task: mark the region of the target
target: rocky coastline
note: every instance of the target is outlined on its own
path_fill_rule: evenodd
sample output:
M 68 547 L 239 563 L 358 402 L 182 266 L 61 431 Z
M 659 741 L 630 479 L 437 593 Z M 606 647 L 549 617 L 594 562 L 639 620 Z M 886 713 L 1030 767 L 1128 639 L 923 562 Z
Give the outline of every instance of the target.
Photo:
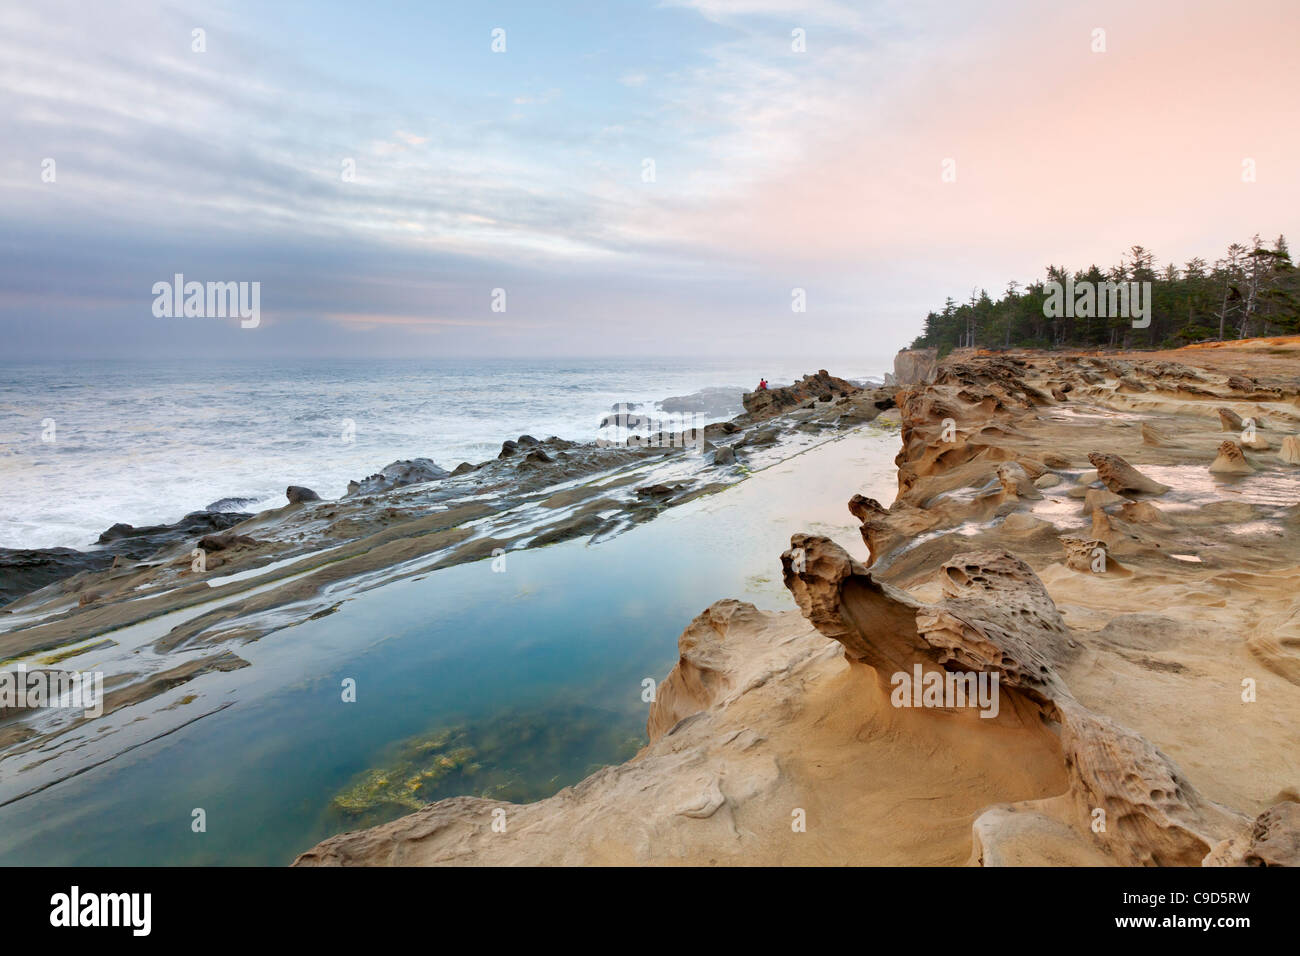
M 635 757 L 536 803 L 517 806 L 468 796 L 439 801 L 396 821 L 330 838 L 298 857 L 296 865 L 411 865 L 464 864 L 1295 865 L 1300 859 L 1300 565 L 1300 339 L 1290 337 L 1163 353 L 903 353 L 876 409 L 896 404 L 901 424 L 897 498 L 888 506 L 858 495 L 847 501 L 870 555 L 859 563 L 831 538 L 796 530 L 778 562 L 796 609 L 774 613 L 726 598 L 705 609 L 679 637 L 680 660 L 659 685 L 647 717 L 648 745 Z M 940 698 L 933 706 L 899 705 L 899 675 L 938 685 L 964 674 L 996 683 L 999 707 L 982 710 Z M 782 396 L 759 396 L 764 411 L 786 407 Z M 861 397 L 843 414 L 870 414 Z
M 496 459 L 446 469 L 425 458 L 399 461 L 354 482 L 342 498 L 325 501 L 310 488 L 289 486 L 284 506 L 248 515 L 237 500 L 218 502 L 173 524 L 139 528 L 116 524 L 103 534 L 99 550 L 63 553 L 0 552 L 0 575 L 16 598 L 0 609 L 0 662 L 53 672 L 74 672 L 81 656 L 93 651 L 97 669 L 105 669 L 104 716 L 145 701 L 214 670 L 229 671 L 249 666 L 237 648 L 300 622 L 331 613 L 355 594 L 452 566 L 576 539 L 606 540 L 690 501 L 728 488 L 806 448 L 859 428 L 893 406 L 893 390 L 861 386 L 822 372 L 744 400 L 746 411 L 729 420 L 704 424 L 696 412 L 689 431 L 651 432 L 644 426 L 667 420 L 650 414 L 611 422 L 606 437 L 585 443 L 524 435 L 504 442 Z M 84 718 L 33 721 L 30 714 L 0 707 L 0 762 L 19 767 L 35 753 L 75 746 L 88 724 Z M 0 804 L 49 785 L 66 771 L 42 760 L 48 770 L 28 787 L 16 776 Z M 170 711 L 143 717 L 162 736 L 182 718 Z M 719 399 L 710 392 L 696 400 L 678 396 L 677 405 L 709 407 Z

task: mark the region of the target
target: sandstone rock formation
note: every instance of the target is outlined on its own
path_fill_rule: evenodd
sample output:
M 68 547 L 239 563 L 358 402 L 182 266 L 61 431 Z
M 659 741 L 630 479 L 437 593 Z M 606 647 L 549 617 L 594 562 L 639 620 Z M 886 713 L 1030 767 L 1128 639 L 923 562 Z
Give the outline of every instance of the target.
M 1223 430 L 1231 432 L 1242 432 L 1244 425 L 1243 419 L 1233 410 L 1226 408 L 1218 408 L 1217 413 L 1220 419 Z
M 1160 495 L 1170 490 L 1168 486 L 1152 480 L 1143 475 L 1119 455 L 1094 452 L 1088 455 L 1089 460 L 1097 470 L 1098 477 L 1109 490 L 1117 494 L 1145 494 Z
M 1096 808 L 1104 809 L 1114 824 L 1098 837 L 1111 855 L 1124 864 L 1195 865 L 1244 826 L 1244 817 L 1201 797 L 1177 767 L 1149 742 L 1075 701 L 1055 669 L 1071 654 L 1069 632 L 1041 581 L 1027 565 L 1005 552 L 977 552 L 958 555 L 941 567 L 944 598 L 935 605 L 923 605 L 879 582 L 828 538 L 796 534 L 782 560 L 785 579 L 801 610 L 821 633 L 843 645 L 848 658 L 873 667 L 880 678 L 918 663 L 948 670 L 998 674 L 1013 703 L 1039 710 L 1044 719 L 1059 725 L 1063 761 L 1071 784 L 1061 805 L 1078 833 L 1087 832 Z
M 1282 461 L 1288 464 L 1300 464 L 1300 436 L 1296 435 L 1287 435 L 1282 441 L 1279 456 Z
M 903 386 L 921 385 L 929 381 L 935 370 L 937 362 L 937 350 L 932 349 L 904 349 L 895 355 L 892 384 Z
M 1261 865 L 1292 862 L 1300 829 L 1293 790 L 1269 799 L 1300 765 L 1280 742 L 1300 717 L 1300 706 L 1284 691 L 1300 684 L 1300 582 L 1290 538 L 1260 535 L 1238 548 L 1232 535 L 1279 517 L 1251 500 L 1216 499 L 1213 483 L 1165 486 L 1138 469 L 1158 465 L 1204 469 L 1204 449 L 1221 434 L 1214 410 L 1225 401 L 1264 403 L 1270 415 L 1300 424 L 1300 414 L 1277 406 L 1295 391 L 1255 378 L 1243 382 L 1177 363 L 1092 356 L 1073 359 L 1010 356 L 950 356 L 919 386 L 899 389 L 898 495 L 890 507 L 859 493 L 849 503 L 869 555 L 861 564 L 825 536 L 795 534 L 782 559 L 783 578 L 800 611 L 772 614 L 732 600 L 715 603 L 682 632 L 679 661 L 659 687 L 647 721 L 648 746 L 635 758 L 536 804 L 506 808 L 514 836 L 490 834 L 491 801 L 445 800 L 392 824 L 330 839 L 300 858 L 300 863 L 449 862 L 968 862 L 980 865 L 1059 864 Z M 959 705 L 914 709 L 895 707 L 891 689 L 898 675 L 915 670 L 944 679 L 997 675 L 1002 708 L 994 718 Z M 1254 675 L 1271 704 L 1252 712 L 1233 688 L 1242 673 Z M 817 820 L 804 841 L 788 838 L 792 806 Z M 1078 419 L 1052 415 L 1062 401 L 1081 407 Z M 1300 532 L 1300 508 L 1293 507 L 1281 529 Z M 1086 452 L 1095 471 L 1075 474 Z
M 824 368 L 813 375 L 806 375 L 792 385 L 749 392 L 742 397 L 746 413 L 754 420 L 764 419 L 812 401 L 829 402 L 841 397 L 854 395 L 863 390 L 849 381 L 830 375 Z
M 1230 440 L 1224 440 L 1219 446 L 1217 456 L 1209 468 L 1210 472 L 1224 474 L 1249 474 L 1255 471 L 1246 458 L 1242 449 L 1237 443 Z

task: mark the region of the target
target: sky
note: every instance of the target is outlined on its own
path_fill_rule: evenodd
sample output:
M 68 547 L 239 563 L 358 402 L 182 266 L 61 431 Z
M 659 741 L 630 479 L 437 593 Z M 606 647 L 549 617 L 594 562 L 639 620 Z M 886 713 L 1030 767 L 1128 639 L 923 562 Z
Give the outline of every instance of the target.
M 511 356 L 790 356 L 830 363 L 836 355 L 887 354 L 907 344 L 944 299 L 1040 278 L 1049 264 L 1111 266 L 1135 242 L 1154 250 L 1159 264 L 1220 256 L 1230 242 L 1295 233 L 1300 212 L 1300 121 L 1297 94 L 1300 5 L 1291 0 L 1133 2 L 682 0 L 583 2 L 112 2 L 0 0 L 0 359 Z M 260 322 L 248 329 L 236 318 L 155 315 L 154 285 L 179 273 L 188 281 L 260 283 Z

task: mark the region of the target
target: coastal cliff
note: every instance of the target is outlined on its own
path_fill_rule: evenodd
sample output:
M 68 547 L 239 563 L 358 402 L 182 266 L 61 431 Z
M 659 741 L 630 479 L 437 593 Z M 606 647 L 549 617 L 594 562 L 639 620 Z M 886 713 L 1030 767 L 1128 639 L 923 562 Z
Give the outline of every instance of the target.
M 1244 342 L 1232 347 L 1123 355 L 1020 353 L 908 357 L 896 370 L 901 437 L 897 497 L 889 507 L 859 494 L 847 502 L 870 556 L 859 563 L 831 538 L 795 529 L 779 562 L 796 609 L 774 613 L 726 598 L 704 610 L 680 636 L 680 660 L 656 689 L 642 752 L 542 801 L 518 806 L 469 796 L 443 800 L 390 823 L 329 838 L 299 857 L 295 864 L 664 864 L 1293 865 L 1300 861 L 1300 757 L 1294 742 L 1300 719 L 1300 454 L 1300 339 Z M 996 689 L 989 706 L 915 705 L 897 690 L 901 676 L 938 684 L 964 673 Z

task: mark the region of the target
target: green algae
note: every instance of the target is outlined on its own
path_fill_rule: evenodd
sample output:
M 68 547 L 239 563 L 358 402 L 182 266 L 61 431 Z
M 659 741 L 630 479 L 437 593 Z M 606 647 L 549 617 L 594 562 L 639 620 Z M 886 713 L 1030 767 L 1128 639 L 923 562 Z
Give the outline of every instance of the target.
M 376 764 L 355 777 L 331 799 L 330 810 L 352 825 L 386 820 L 450 796 L 469 795 L 512 802 L 529 802 L 542 799 L 607 765 L 590 757 L 612 753 L 616 762 L 631 758 L 645 741 L 628 733 L 628 723 L 598 709 L 573 706 L 531 711 L 513 711 L 483 720 L 442 725 L 392 746 Z M 541 769 L 565 768 L 561 773 L 544 774 Z

